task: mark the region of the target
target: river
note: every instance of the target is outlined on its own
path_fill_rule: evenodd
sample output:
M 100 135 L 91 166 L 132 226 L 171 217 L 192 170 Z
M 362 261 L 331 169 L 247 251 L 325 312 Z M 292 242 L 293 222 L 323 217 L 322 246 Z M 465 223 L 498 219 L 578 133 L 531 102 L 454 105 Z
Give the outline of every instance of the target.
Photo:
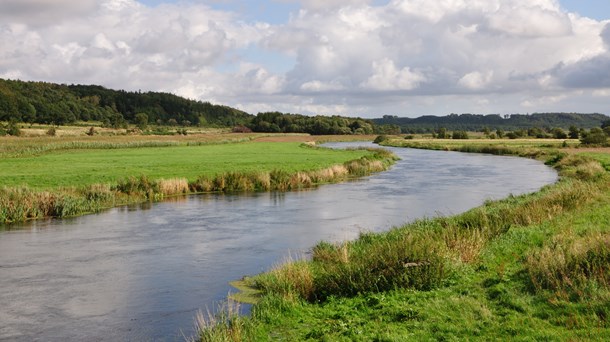
M 60 220 L 41 220 L 11 227 L 0 232 L 0 340 L 35 341 L 88 341 L 145 340 L 167 341 L 182 340 L 193 333 L 193 318 L 197 310 L 213 310 L 232 290 L 228 283 L 243 276 L 265 271 L 290 255 L 303 256 L 319 240 L 341 241 L 356 238 L 361 231 L 382 231 L 418 218 L 457 214 L 491 199 L 532 192 L 557 180 L 557 174 L 540 162 L 521 158 L 408 149 L 391 149 L 401 158 L 391 170 L 354 181 L 322 186 L 316 189 L 284 193 L 216 194 L 186 196 L 165 201 L 110 209 L 98 214 Z M 331 147 L 346 147 L 349 143 L 330 144 Z

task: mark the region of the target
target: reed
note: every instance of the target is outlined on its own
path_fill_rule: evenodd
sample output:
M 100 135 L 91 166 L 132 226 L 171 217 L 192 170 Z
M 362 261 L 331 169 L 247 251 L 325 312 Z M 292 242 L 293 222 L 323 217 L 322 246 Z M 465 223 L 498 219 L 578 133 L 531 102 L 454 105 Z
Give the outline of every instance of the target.
M 175 178 L 173 179 L 162 179 L 157 181 L 158 191 L 165 196 L 173 196 L 188 193 L 190 187 L 187 178 Z

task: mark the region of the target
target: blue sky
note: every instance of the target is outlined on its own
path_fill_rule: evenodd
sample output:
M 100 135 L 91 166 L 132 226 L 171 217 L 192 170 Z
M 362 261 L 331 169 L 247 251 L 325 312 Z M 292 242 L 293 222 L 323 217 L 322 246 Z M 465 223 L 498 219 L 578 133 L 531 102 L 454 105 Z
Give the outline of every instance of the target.
M 610 114 L 610 0 L 493 0 L 481 1 L 377 0 L 268 0 L 264 1 L 200 0 L 183 1 L 143 0 L 2 0 L 0 8 L 0 77 L 66 83 L 98 84 L 115 89 L 165 91 L 191 98 L 238 107 L 251 113 L 276 110 L 293 113 L 377 117 L 384 115 L 414 116 L 459 113 L 599 112 Z
M 222 0 L 218 1 L 199 1 L 215 8 L 238 12 L 246 18 L 250 20 L 257 20 L 266 21 L 272 23 L 280 23 L 284 22 L 289 18 L 289 14 L 298 10 L 299 7 L 296 1 L 291 2 L 271 1 L 251 1 L 243 1 Z M 610 19 L 610 0 L 560 0 L 561 6 L 567 10 L 578 13 L 578 14 L 599 20 Z M 155 6 L 164 3 L 174 3 L 178 0 L 141 0 L 141 3 L 151 6 Z M 382 3 L 385 1 L 376 1 L 376 3 Z

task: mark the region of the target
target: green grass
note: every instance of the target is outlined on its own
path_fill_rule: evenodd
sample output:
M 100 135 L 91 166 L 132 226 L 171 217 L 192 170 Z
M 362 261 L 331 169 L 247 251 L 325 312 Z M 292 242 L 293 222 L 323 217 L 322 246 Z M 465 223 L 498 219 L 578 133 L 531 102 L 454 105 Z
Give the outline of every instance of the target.
M 337 244 L 320 243 L 313 248 L 311 261 L 294 261 L 243 281 L 262 291 L 250 317 L 233 318 L 238 324 L 220 324 L 230 331 L 239 328 L 228 340 L 327 341 L 512 340 L 610 340 L 610 179 L 610 175 L 596 162 L 585 156 L 569 155 L 530 143 L 532 154 L 547 160 L 558 169 L 562 177 L 559 183 L 544 188 L 540 192 L 487 203 L 458 216 L 419 221 L 378 234 L 364 234 L 356 241 Z M 455 145 L 458 150 L 481 151 L 479 147 Z M 224 340 L 217 334 L 208 334 L 204 340 Z M 504 152 L 514 154 L 514 146 Z M 490 149 L 487 153 L 495 153 L 500 149 Z M 604 154 L 598 161 L 607 160 Z
M 182 177 L 191 181 L 200 176 L 211 176 L 230 171 L 251 172 L 281 169 L 290 172 L 316 170 L 362 157 L 371 153 L 366 151 L 339 151 L 303 147 L 298 143 L 242 143 L 196 146 L 176 146 L 137 148 L 61 150 L 36 156 L 5 158 L 0 159 L 0 186 L 12 187 L 25 185 L 34 189 L 51 189 L 60 187 L 83 186 L 102 183 L 115 183 L 122 178 L 145 175 L 152 179 Z
M 45 148 L 35 144 L 35 139 L 27 141 L 7 141 L 17 155 L 0 159 L 0 223 L 9 223 L 49 217 L 66 217 L 95 212 L 114 206 L 145 201 L 161 200 L 166 197 L 191 193 L 214 192 L 286 191 L 313 187 L 322 184 L 341 181 L 351 177 L 358 177 L 385 170 L 394 162 L 395 156 L 384 150 L 331 150 L 294 142 L 226 143 L 217 140 L 214 145 L 207 140 L 140 140 L 128 141 L 122 138 L 118 140 L 93 139 L 87 142 L 65 141 L 56 148 Z M 35 156 L 30 152 L 40 149 L 40 154 Z
M 608 153 L 603 153 L 587 152 L 581 154 L 592 158 L 593 158 L 597 160 L 604 166 L 606 170 L 610 171 L 610 154 Z

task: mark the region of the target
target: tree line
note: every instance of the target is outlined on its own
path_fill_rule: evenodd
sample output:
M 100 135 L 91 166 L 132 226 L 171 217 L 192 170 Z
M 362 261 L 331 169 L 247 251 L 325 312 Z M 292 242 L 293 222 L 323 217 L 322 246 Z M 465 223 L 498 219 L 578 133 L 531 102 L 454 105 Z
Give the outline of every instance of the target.
M 500 139 L 506 130 L 507 136 L 516 138 L 525 136 L 548 137 L 561 137 L 560 130 L 599 128 L 602 123 L 610 118 L 602 114 L 555 113 L 497 115 L 453 114 L 446 116 L 424 116 L 417 118 L 402 118 L 387 115 L 380 119 L 368 119 L 340 116 L 309 116 L 297 114 L 274 112 L 266 112 L 253 115 L 229 106 L 217 105 L 206 102 L 187 99 L 170 93 L 115 90 L 96 85 L 72 85 L 0 79 L 0 122 L 18 122 L 63 125 L 78 122 L 101 122 L 103 126 L 119 128 L 133 123 L 143 130 L 151 125 L 170 126 L 232 127 L 236 132 L 245 131 L 282 133 L 337 134 L 382 134 L 386 135 L 428 133 L 444 137 L 447 131 L 453 131 L 456 138 L 466 138 L 466 131 L 483 131 L 492 138 L 491 132 Z M 16 132 L 15 124 L 5 124 L 1 128 L 2 132 Z
M 514 131 L 527 130 L 531 128 L 536 128 L 547 131 L 557 127 L 566 130 L 573 126 L 588 129 L 600 126 L 605 121 L 610 119 L 608 116 L 597 113 L 590 114 L 570 113 L 535 113 L 530 115 L 524 114 L 511 114 L 507 115 L 491 114 L 486 115 L 472 114 L 452 114 L 445 116 L 423 116 L 416 118 L 408 118 L 386 115 L 379 119 L 371 120 L 378 125 L 395 125 L 399 127 L 402 133 L 408 133 L 413 134 L 420 133 L 432 133 L 442 128 L 452 131 L 481 131 L 485 129 L 509 131 Z
M 205 102 L 186 99 L 172 94 L 160 92 L 130 92 L 122 90 L 113 90 L 94 85 L 68 85 L 43 82 L 30 82 L 0 79 L 0 121 L 16 121 L 20 122 L 63 125 L 83 121 L 100 121 L 106 126 L 121 127 L 129 123 L 137 124 L 146 121 L 146 123 L 190 126 L 195 125 L 229 127 L 249 122 L 251 115 L 237 109 Z

